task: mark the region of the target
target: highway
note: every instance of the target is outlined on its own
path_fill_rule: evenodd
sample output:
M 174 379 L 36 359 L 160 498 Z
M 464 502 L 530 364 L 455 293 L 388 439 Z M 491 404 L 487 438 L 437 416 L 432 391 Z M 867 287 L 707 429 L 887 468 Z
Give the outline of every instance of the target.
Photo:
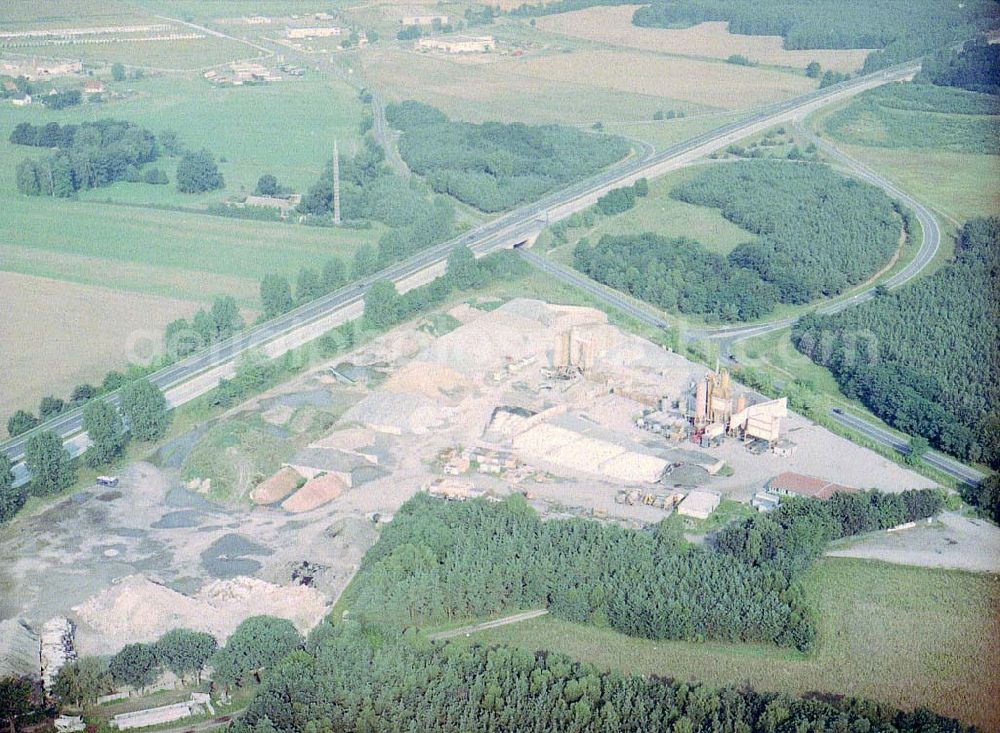
M 834 421 L 884 446 L 889 447 L 904 455 L 909 452 L 909 445 L 907 441 L 888 431 L 855 416 L 834 408 L 828 413 Z M 962 483 L 977 485 L 985 478 L 984 474 L 958 461 L 936 451 L 930 450 L 922 456 L 923 462 Z
M 721 126 L 655 154 L 647 147 L 616 165 L 590 178 L 548 195 L 533 203 L 510 212 L 455 238 L 424 250 L 379 272 L 188 357 L 151 375 L 149 380 L 164 391 L 180 385 L 212 368 L 231 363 L 243 352 L 261 347 L 279 337 L 293 337 L 295 332 L 317 321 L 358 306 L 363 300 L 365 290 L 376 280 L 385 279 L 398 283 L 442 264 L 453 247 L 464 245 L 482 254 L 521 243 L 533 236 L 548 223 L 565 217 L 584 208 L 612 188 L 628 184 L 641 177 L 653 177 L 722 148 L 734 141 L 856 93 L 913 74 L 920 64 L 912 63 L 890 68 L 809 93 L 763 108 L 743 120 Z M 39 430 L 55 430 L 64 440 L 82 432 L 82 414 L 79 408 L 62 414 L 27 433 L 2 443 L 2 451 L 15 463 L 23 457 L 25 443 L 30 435 Z

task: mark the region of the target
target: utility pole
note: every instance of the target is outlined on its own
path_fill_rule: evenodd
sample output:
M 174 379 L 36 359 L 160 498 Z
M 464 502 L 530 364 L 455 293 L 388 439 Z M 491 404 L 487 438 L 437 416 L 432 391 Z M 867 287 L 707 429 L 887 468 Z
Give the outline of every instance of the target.
M 340 192 L 339 155 L 337 140 L 335 139 L 334 143 L 333 160 L 333 224 L 339 226 L 341 223 Z

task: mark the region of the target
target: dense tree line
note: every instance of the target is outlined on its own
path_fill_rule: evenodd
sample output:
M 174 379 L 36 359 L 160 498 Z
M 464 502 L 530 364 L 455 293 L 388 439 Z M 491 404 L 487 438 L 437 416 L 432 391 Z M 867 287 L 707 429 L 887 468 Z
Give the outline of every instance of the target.
M 931 148 L 973 153 L 1000 154 L 1000 119 L 1000 101 L 996 96 L 928 84 L 910 83 L 894 83 L 861 93 L 847 105 L 826 117 L 824 123 L 826 130 L 838 139 L 847 143 L 890 148 Z
M 495 505 L 484 501 L 446 503 L 421 495 L 404 505 L 366 557 L 346 597 L 353 616 L 402 625 L 436 623 L 496 614 L 510 609 L 544 605 L 554 614 L 573 621 L 608 626 L 629 635 L 658 639 L 760 641 L 809 650 L 815 635 L 815 621 L 796 578 L 833 538 L 887 527 L 937 513 L 943 504 L 939 493 L 929 490 L 893 495 L 867 492 L 839 497 L 827 504 L 813 499 L 787 500 L 773 518 L 758 518 L 724 531 L 717 550 L 688 545 L 683 538 L 683 524 L 676 515 L 663 521 L 650 533 L 584 520 L 544 521 L 518 496 Z
M 1000 524 L 1000 475 L 994 474 L 984 479 L 978 486 L 962 486 L 962 496 L 964 500 L 976 508 L 984 515 L 992 519 L 995 523 Z
M 893 201 L 880 189 L 870 184 L 842 176 L 825 165 L 790 165 L 777 161 L 760 160 L 710 167 L 672 189 L 671 196 L 688 203 L 719 208 L 725 218 L 758 236 L 752 241 L 739 245 L 727 256 L 730 263 L 756 272 L 764 281 L 777 287 L 779 301 L 786 303 L 805 303 L 821 296 L 835 296 L 868 278 L 888 261 L 898 247 L 902 222 Z
M 478 124 L 449 121 L 437 110 L 412 101 L 397 105 L 388 105 L 386 112 L 388 121 L 403 133 L 399 143 L 401 156 L 413 172 L 425 177 L 435 191 L 448 194 L 483 211 L 492 212 L 502 211 L 535 199 L 558 187 L 592 174 L 622 158 L 629 152 L 629 142 L 617 137 L 589 134 L 576 129 L 557 125 L 534 126 L 493 122 Z
M 784 47 L 789 49 L 854 48 L 878 49 L 866 58 L 864 72 L 872 71 L 911 59 L 969 36 L 988 23 L 995 12 L 990 1 L 980 0 L 946 6 L 931 0 L 887 0 L 875 4 L 862 0 L 814 0 L 810 2 L 791 2 L 787 0 L 756 0 L 752 2 L 733 2 L 729 0 L 655 0 L 634 12 L 633 23 L 646 27 L 668 27 L 688 26 L 707 21 L 726 21 L 732 33 L 751 35 L 778 35 L 784 37 Z
M 921 70 L 914 81 L 943 86 L 958 87 L 963 89 L 995 95 L 1000 93 L 1000 46 L 988 42 L 986 38 L 979 38 L 965 44 L 962 50 L 946 49 L 924 60 Z
M 526 273 L 530 268 L 522 259 L 508 250 L 493 253 L 477 260 L 467 247 L 458 247 L 449 254 L 446 273 L 427 284 L 410 290 L 400 296 L 392 282 L 384 280 L 376 281 L 366 292 L 363 323 L 374 330 L 383 330 L 403 321 L 435 305 L 443 303 L 454 291 L 480 288 L 493 281 L 510 280 Z
M 1000 218 L 970 220 L 961 230 L 954 260 L 934 274 L 835 315 L 804 317 L 792 330 L 792 340 L 798 350 L 830 369 L 845 393 L 862 401 L 873 413 L 903 432 L 927 438 L 933 446 L 961 458 L 985 462 L 1000 469 L 1000 410 L 996 402 L 1000 381 L 1000 288 Z
M 164 332 L 164 341 L 167 353 L 173 358 L 182 358 L 206 346 L 222 341 L 235 335 L 243 329 L 244 322 L 234 298 L 230 296 L 220 296 L 215 298 L 209 310 L 199 309 L 190 322 L 185 317 L 168 323 Z
M 272 668 L 242 717 L 235 723 L 236 733 L 295 733 L 321 731 L 336 733 L 381 733 L 493 731 L 572 731 L 576 733 L 643 733 L 653 731 L 691 733 L 833 731 L 882 731 L 886 733 L 963 733 L 963 725 L 922 709 L 906 713 L 872 701 L 835 697 L 799 697 L 740 688 L 711 688 L 705 685 L 603 671 L 558 654 L 494 647 L 431 644 L 409 633 L 372 627 L 351 620 L 333 625 L 325 623 L 311 635 L 306 650 L 293 653 Z
M 763 317 L 772 311 L 777 301 L 777 288 L 761 280 L 757 273 L 731 263 L 725 258 L 709 251 L 696 241 L 684 238 L 667 238 L 649 233 L 637 235 L 604 236 L 593 246 L 583 239 L 574 250 L 573 266 L 601 283 L 630 294 L 667 311 L 703 315 L 713 320 L 729 321 L 746 321 Z
M 57 149 L 55 153 L 40 159 L 26 158 L 17 166 L 16 179 L 19 192 L 30 195 L 72 196 L 76 191 L 109 185 L 119 180 L 137 180 L 141 178 L 140 167 L 159 158 L 159 149 L 155 136 L 150 131 L 128 122 L 107 119 L 76 125 L 59 125 L 55 122 L 39 127 L 24 122 L 15 128 L 10 138 L 12 143 Z

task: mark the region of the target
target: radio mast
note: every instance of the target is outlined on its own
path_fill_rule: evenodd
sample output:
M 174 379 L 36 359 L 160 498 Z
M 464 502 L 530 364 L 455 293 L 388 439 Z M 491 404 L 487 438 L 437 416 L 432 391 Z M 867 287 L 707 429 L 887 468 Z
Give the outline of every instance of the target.
M 333 223 L 338 226 L 341 224 L 340 191 L 339 154 L 337 141 L 336 138 L 334 142 L 333 159 Z

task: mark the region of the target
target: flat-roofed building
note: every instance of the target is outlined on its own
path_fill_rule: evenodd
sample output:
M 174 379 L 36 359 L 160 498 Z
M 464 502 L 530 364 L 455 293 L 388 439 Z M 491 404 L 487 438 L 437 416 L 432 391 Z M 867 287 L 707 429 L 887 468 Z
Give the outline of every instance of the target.
M 720 496 L 714 493 L 695 490 L 687 494 L 677 507 L 677 513 L 681 515 L 699 519 L 707 519 L 718 506 L 720 502 Z

